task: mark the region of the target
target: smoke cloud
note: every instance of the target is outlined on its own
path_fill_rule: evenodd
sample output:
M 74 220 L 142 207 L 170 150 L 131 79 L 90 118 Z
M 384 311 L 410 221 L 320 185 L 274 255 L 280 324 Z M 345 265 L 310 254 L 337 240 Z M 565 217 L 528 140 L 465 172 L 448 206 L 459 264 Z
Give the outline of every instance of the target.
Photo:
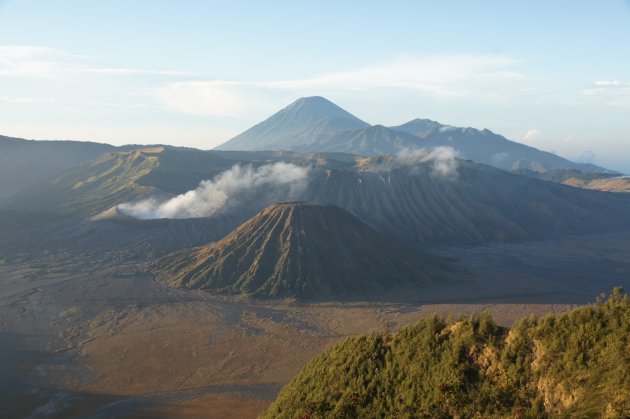
M 196 218 L 209 217 L 218 213 L 243 200 L 252 200 L 272 202 L 280 200 L 290 200 L 305 189 L 308 181 L 309 168 L 282 162 L 257 167 L 236 165 L 226 171 L 221 173 L 211 180 L 202 181 L 197 188 L 172 198 L 165 201 L 159 201 L 155 199 L 149 199 L 134 203 L 124 203 L 117 207 L 121 213 L 140 219 L 173 218 Z
M 431 164 L 432 174 L 437 177 L 452 179 L 457 177 L 458 162 L 456 158 L 459 153 L 451 147 L 440 146 L 428 151 L 424 149 L 404 149 L 397 153 L 396 159 L 400 164 L 407 165 L 412 165 L 420 163 L 427 163 Z

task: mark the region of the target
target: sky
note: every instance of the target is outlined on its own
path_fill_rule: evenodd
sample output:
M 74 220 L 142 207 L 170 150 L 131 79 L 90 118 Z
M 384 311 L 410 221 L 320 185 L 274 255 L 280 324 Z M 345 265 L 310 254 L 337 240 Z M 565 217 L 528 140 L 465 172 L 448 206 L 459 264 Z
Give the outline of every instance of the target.
M 71 0 L 0 0 L 0 134 L 24 138 L 88 140 L 120 145 L 161 143 L 209 149 L 227 140 L 303 96 L 322 95 L 370 124 L 398 125 L 415 118 L 427 118 L 451 125 L 487 128 L 510 139 L 581 162 L 591 162 L 630 174 L 630 0 L 574 1 L 325 1 Z

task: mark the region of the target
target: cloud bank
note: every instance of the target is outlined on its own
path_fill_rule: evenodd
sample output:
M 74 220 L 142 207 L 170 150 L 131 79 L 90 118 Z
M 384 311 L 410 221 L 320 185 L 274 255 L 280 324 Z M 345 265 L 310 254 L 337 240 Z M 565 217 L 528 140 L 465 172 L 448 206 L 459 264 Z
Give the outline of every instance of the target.
M 626 108 L 630 107 L 630 83 L 617 80 L 598 80 L 590 87 L 582 90 L 583 95 L 589 98 L 590 100 L 603 105 Z
M 523 138 L 524 141 L 533 140 L 539 138 L 541 134 L 541 131 L 538 129 L 529 129 Z
M 309 168 L 282 162 L 257 167 L 236 165 L 230 169 L 217 175 L 214 179 L 202 181 L 197 188 L 165 201 L 159 201 L 155 199 L 149 199 L 134 203 L 128 203 L 122 204 L 117 207 L 121 213 L 140 219 L 173 218 L 177 219 L 210 217 L 244 200 L 255 200 L 261 202 L 270 202 L 291 200 L 304 190 L 308 182 Z
M 286 96 L 278 99 L 281 104 L 289 97 L 317 95 L 332 91 L 348 91 L 363 92 L 373 89 L 402 89 L 434 97 L 449 98 L 474 97 L 478 99 L 496 100 L 495 92 L 519 86 L 530 80 L 525 74 L 510 70 L 517 62 L 510 57 L 494 54 L 445 54 L 416 57 L 404 57 L 387 63 L 362 67 L 353 70 L 325 73 L 311 77 L 282 80 L 215 80 L 185 81 L 169 83 L 152 90 L 152 95 L 167 107 L 186 114 L 218 117 L 235 116 L 247 109 L 263 107 L 273 95 Z
M 87 55 L 73 54 L 59 49 L 35 46 L 0 45 L 0 77 L 23 77 L 53 79 L 64 76 L 89 75 L 110 75 L 125 76 L 146 75 L 169 76 L 186 76 L 187 73 L 178 71 L 111 67 L 102 67 L 95 64 L 95 58 Z
M 422 163 L 427 163 L 431 165 L 432 174 L 436 177 L 450 179 L 455 179 L 458 175 L 458 163 L 457 159 L 458 153 L 453 147 L 440 146 L 428 151 L 424 149 L 416 149 L 412 150 L 408 149 L 401 150 L 396 156 L 397 161 L 404 165 L 412 165 Z
M 613 86 L 617 86 L 620 84 L 618 80 L 598 80 L 600 81 L 596 81 L 595 84 L 597 86 L 602 86 L 606 87 Z

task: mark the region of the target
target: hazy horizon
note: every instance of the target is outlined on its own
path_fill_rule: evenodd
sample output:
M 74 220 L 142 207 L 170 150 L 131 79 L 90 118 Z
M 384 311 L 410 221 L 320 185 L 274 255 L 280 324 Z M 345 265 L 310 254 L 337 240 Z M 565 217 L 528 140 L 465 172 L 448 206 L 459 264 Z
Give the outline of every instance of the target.
M 491 1 L 474 4 L 410 2 L 385 5 L 373 2 L 306 5 L 283 2 L 271 4 L 185 1 L 174 4 L 149 2 L 60 2 L 0 0 L 0 134 L 28 139 L 97 141 L 113 144 L 163 144 L 209 149 L 217 146 L 303 96 L 323 96 L 370 124 L 398 125 L 415 118 L 427 118 L 449 125 L 487 128 L 510 139 L 571 159 L 629 173 L 627 116 L 630 109 L 630 58 L 623 54 L 630 34 L 630 2 L 624 1 L 586 4 L 570 2 L 513 4 Z

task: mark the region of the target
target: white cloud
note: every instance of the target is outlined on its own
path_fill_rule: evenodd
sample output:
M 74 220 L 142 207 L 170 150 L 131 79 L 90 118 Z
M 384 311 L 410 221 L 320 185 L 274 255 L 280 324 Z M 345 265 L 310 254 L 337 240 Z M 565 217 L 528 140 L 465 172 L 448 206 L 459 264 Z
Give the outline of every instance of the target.
M 305 188 L 308 182 L 309 168 L 282 162 L 257 167 L 236 165 L 219 174 L 213 179 L 202 181 L 197 188 L 184 193 L 165 201 L 159 201 L 153 198 L 134 203 L 126 203 L 116 206 L 122 213 L 140 219 L 171 218 L 193 218 L 210 217 L 221 211 L 227 210 L 231 206 L 243 201 L 262 202 L 266 205 L 270 203 L 295 199 Z
M 135 75 L 145 75 L 180 76 L 186 75 L 186 73 L 173 71 L 137 69 L 131 68 L 106 68 L 95 65 L 93 57 L 85 55 L 72 54 L 62 50 L 52 48 L 31 46 L 14 46 L 0 45 L 0 77 L 23 77 L 46 78 L 57 78 L 65 75 L 88 74 L 120 75 L 124 76 Z
M 593 150 L 585 150 L 577 157 L 576 161 L 580 163 L 594 163 L 596 160 L 597 155 L 596 154 Z
M 0 96 L 0 103 L 19 104 L 45 104 L 52 103 L 56 101 L 56 99 L 51 97 L 27 97 L 5 96 Z
M 600 81 L 596 81 L 595 84 L 597 86 L 602 86 L 606 87 L 611 86 L 617 86 L 620 84 L 619 81 L 615 80 L 598 80 Z
M 437 95 L 459 96 L 466 95 L 466 91 L 460 83 L 474 79 L 479 79 L 494 73 L 494 77 L 503 79 L 512 78 L 512 74 L 508 76 L 496 70 L 515 64 L 513 60 L 503 56 L 493 55 L 439 55 L 435 56 L 402 59 L 386 64 L 365 67 L 357 70 L 324 74 L 313 78 L 259 83 L 260 85 L 271 88 L 280 88 L 293 90 L 331 88 L 360 89 L 382 87 L 396 87 L 414 89 Z
M 109 102 L 85 102 L 78 104 L 75 106 L 86 106 L 107 108 L 130 109 L 163 109 L 163 106 L 153 104 L 139 103 L 131 103 Z
M 176 71 L 164 70 L 166 71 L 158 70 L 147 70 L 128 68 L 88 68 L 83 70 L 87 73 L 100 74 L 123 75 L 153 75 L 176 76 L 186 76 L 190 73 Z
M 595 82 L 593 86 L 582 90 L 582 94 L 592 102 L 601 105 L 626 108 L 630 106 L 630 84 L 616 80 L 600 80 Z
M 255 99 L 254 95 L 249 95 L 238 90 L 244 85 L 240 83 L 220 81 L 213 82 L 186 82 L 172 83 L 162 87 L 154 89 L 152 93 L 157 99 L 171 109 L 184 113 L 201 116 L 232 117 L 236 116 L 246 108 L 251 108 Z
M 430 150 L 420 149 L 412 150 L 404 149 L 397 153 L 396 159 L 403 164 L 410 165 L 420 163 L 429 163 L 432 168 L 432 173 L 434 176 L 453 180 L 459 175 L 457 170 L 459 164 L 456 158 L 459 156 L 458 151 L 451 147 L 440 146 Z
M 540 137 L 541 131 L 538 129 L 529 129 L 523 138 L 525 140 L 532 140 L 536 139 Z
M 84 58 L 70 55 L 60 50 L 50 48 L 26 46 L 0 46 L 0 76 L 23 77 L 51 77 L 55 74 L 72 69 L 76 65 L 71 62 Z
M 371 89 L 403 89 L 420 94 L 441 98 L 462 98 L 474 96 L 476 100 L 503 100 L 510 86 L 519 85 L 518 91 L 522 90 L 522 84 L 532 79 L 509 68 L 517 63 L 509 57 L 498 55 L 461 55 L 438 55 L 422 57 L 407 57 L 389 63 L 364 67 L 355 70 L 321 74 L 310 78 L 283 80 L 253 81 L 227 81 L 217 80 L 171 83 L 153 91 L 154 97 L 173 109 L 186 113 L 197 115 L 230 116 L 241 113 L 257 105 L 257 96 L 269 97 L 270 92 L 285 93 L 292 97 L 322 94 L 322 92 L 337 91 L 367 92 Z

